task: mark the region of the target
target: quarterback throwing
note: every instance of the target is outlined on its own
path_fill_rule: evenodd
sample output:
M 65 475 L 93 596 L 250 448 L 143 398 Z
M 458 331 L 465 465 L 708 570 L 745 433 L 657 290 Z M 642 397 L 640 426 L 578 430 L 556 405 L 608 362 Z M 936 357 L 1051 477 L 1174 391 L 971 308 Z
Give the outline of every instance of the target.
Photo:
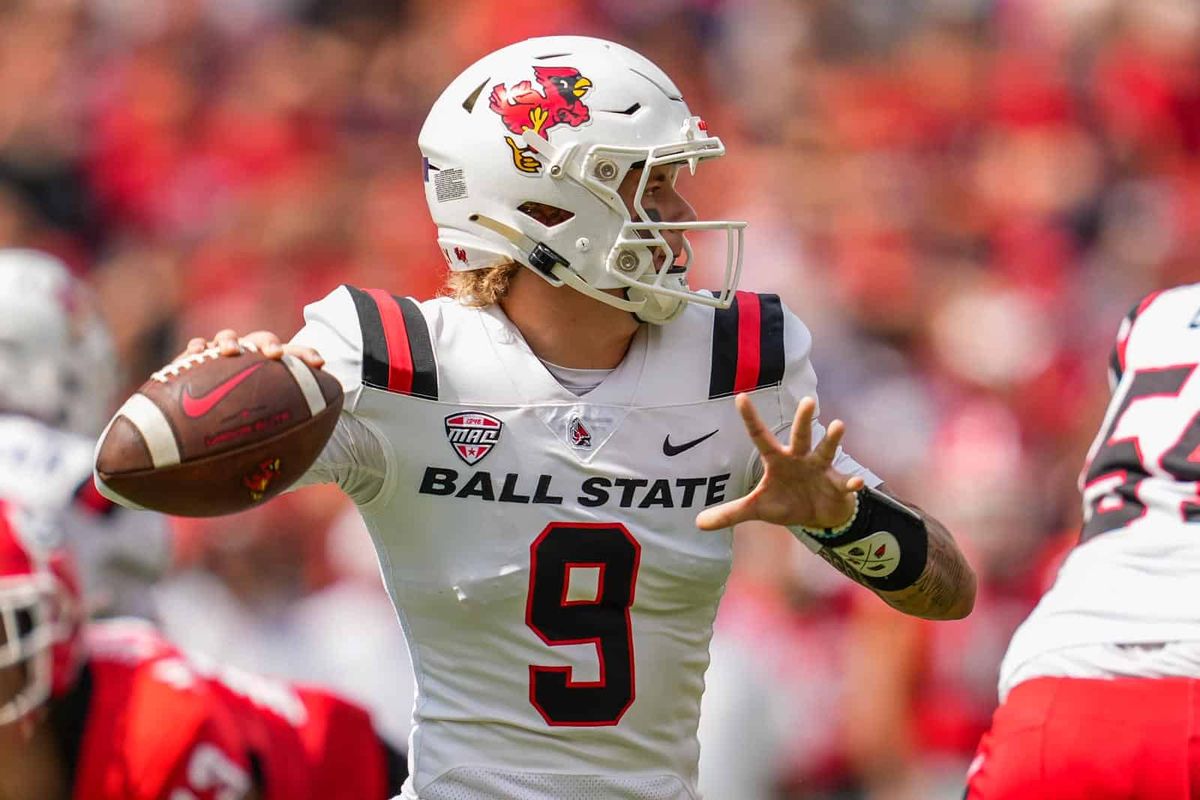
M 334 482 L 353 498 L 374 538 L 384 579 L 408 638 L 418 682 L 406 798 L 694 798 L 698 755 L 696 732 L 713 619 L 730 567 L 733 524 L 753 518 L 788 525 L 814 552 L 900 610 L 934 619 L 962 617 L 974 604 L 974 576 L 941 524 L 880 490 L 881 480 L 839 448 L 845 427 L 818 423 L 810 331 L 775 296 L 738 290 L 744 222 L 699 219 L 676 186 L 678 175 L 724 153 L 724 146 L 690 110 L 671 79 L 643 56 L 609 42 L 578 36 L 524 41 L 491 54 L 465 70 L 436 100 L 419 137 L 427 199 L 450 274 L 449 296 L 420 302 L 381 290 L 344 286 L 305 309 L 304 326 L 288 345 L 261 331 L 242 338 L 271 356 L 296 356 L 335 375 L 346 394 L 341 420 L 303 483 Z M 720 284 L 711 292 L 688 285 L 695 259 L 686 237 L 694 229 L 725 234 Z M 235 358 L 243 346 L 233 331 L 189 343 L 191 354 L 212 346 Z

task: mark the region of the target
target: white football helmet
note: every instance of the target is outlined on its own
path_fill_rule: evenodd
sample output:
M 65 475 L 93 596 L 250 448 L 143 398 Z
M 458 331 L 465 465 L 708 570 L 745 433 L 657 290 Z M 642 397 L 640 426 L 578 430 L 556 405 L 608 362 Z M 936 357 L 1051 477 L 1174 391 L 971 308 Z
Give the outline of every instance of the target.
M 38 250 L 0 248 L 0 412 L 15 412 L 35 417 L 61 429 L 88 435 L 96 435 L 106 423 L 116 391 L 117 367 L 111 339 L 87 289 L 59 259 Z
M 725 308 L 730 304 L 741 271 L 743 222 L 721 220 L 676 222 L 651 219 L 642 204 L 650 169 L 662 165 L 686 165 L 693 173 L 701 160 L 723 156 L 725 148 L 699 117 L 692 115 L 674 83 L 652 62 L 622 45 L 587 37 L 566 36 L 531 39 L 500 49 L 472 65 L 449 85 L 432 107 L 420 134 L 427 199 L 445 258 L 452 270 L 474 270 L 513 261 L 526 265 L 555 286 L 563 284 L 656 324 L 675 318 L 688 300 Z M 682 262 L 663 236 L 663 231 L 725 230 L 726 260 L 722 287 L 713 294 L 692 290 L 686 281 L 693 254 L 685 238 Z M 642 168 L 632 216 L 616 191 L 631 168 Z M 605 290 L 626 289 L 622 298 Z

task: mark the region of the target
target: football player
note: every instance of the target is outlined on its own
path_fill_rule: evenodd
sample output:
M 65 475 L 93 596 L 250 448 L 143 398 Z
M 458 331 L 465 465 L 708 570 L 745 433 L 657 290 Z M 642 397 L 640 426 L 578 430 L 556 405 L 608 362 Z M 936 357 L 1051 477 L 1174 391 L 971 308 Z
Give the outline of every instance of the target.
M 0 502 L 0 799 L 5 800 L 240 800 L 259 797 L 252 784 L 249 755 L 234 716 L 204 682 L 160 668 L 158 659 L 121 633 L 102 624 L 85 632 L 78 602 L 78 588 L 64 550 L 56 543 L 57 526 L 49 527 L 40 515 L 19 514 Z
M 973 606 L 974 577 L 946 530 L 928 515 L 887 495 L 876 476 L 842 452 L 843 423 L 818 424 L 809 330 L 774 296 L 737 291 L 743 222 L 698 219 L 676 182 L 725 150 L 659 67 L 624 46 L 580 36 L 523 41 L 490 54 L 456 78 L 435 103 L 419 137 L 427 199 L 450 274 L 450 296 L 424 302 L 345 285 L 310 307 L 288 350 L 338 376 L 346 392 L 345 411 L 330 441 L 304 482 L 336 482 L 355 500 L 377 544 L 384 576 L 409 641 L 418 683 L 405 798 L 694 798 L 698 712 L 712 622 L 730 565 L 732 525 L 751 518 L 789 525 L 811 550 L 903 612 L 938 619 L 963 617 Z M 701 229 L 725 238 L 717 291 L 692 289 L 687 277 L 696 263 L 686 235 Z M 231 357 L 241 351 L 236 333 L 190 341 L 189 354 L 213 345 Z M 277 337 L 261 331 L 246 338 L 274 357 L 285 350 Z
M 317 687 L 297 686 L 185 656 L 145 620 L 125 619 L 81 624 L 78 596 L 69 554 L 55 545 L 59 527 L 49 528 L 40 516 L 21 515 L 0 504 L 0 800 L 26 798 L 164 798 L 168 800 L 260 798 L 267 800 L 384 800 L 398 792 L 407 768 L 376 733 L 370 715 L 358 706 Z M 39 768 L 20 770 L 14 764 L 25 759 Z
M 387 800 L 398 793 L 407 774 L 406 760 L 380 737 L 368 711 L 330 691 L 315 686 L 299 685 L 225 666 L 206 658 L 186 657 L 163 639 L 155 629 L 147 626 L 143 635 L 156 639 L 167 649 L 171 669 L 207 679 L 228 706 L 235 710 L 254 762 L 264 800 Z
M 1173 800 L 1200 796 L 1200 548 L 1200 286 L 1195 283 L 1145 297 L 1122 322 L 1110 361 L 1112 398 L 1079 478 L 1084 521 L 1079 541 L 1061 567 L 1054 584 L 1013 637 L 1000 669 L 1000 706 L 969 770 L 969 800 Z
M 235 718 L 237 729 L 249 758 L 254 785 L 264 800 L 386 800 L 397 793 L 407 773 L 403 759 L 381 740 L 367 711 L 333 693 L 314 686 L 298 685 L 219 664 L 211 659 L 185 655 L 154 626 L 144 620 L 124 619 L 92 624 L 87 630 L 89 646 L 101 644 L 106 651 L 121 652 L 145 662 L 153 661 L 155 674 L 170 683 L 185 685 L 202 683 Z
M 0 497 L 53 514 L 67 514 L 73 554 L 80 567 L 89 611 L 101 615 L 129 614 L 152 615 L 148 586 L 170 565 L 170 541 L 165 520 L 158 515 L 130 513 L 97 493 L 90 477 L 95 438 L 112 409 L 118 370 L 107 330 L 91 303 L 89 293 L 58 258 L 32 249 L 0 248 Z

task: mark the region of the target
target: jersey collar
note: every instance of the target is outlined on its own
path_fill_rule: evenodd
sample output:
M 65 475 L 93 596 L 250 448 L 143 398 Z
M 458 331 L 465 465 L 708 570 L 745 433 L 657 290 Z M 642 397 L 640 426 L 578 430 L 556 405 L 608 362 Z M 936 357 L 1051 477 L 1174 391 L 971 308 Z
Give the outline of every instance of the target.
M 522 403 L 530 405 L 551 404 L 587 404 L 613 406 L 627 408 L 633 405 L 646 364 L 650 338 L 647 323 L 640 326 L 620 364 L 592 391 L 580 398 L 558 382 L 532 350 L 519 330 L 507 317 L 497 303 L 480 310 L 480 318 L 497 361 Z

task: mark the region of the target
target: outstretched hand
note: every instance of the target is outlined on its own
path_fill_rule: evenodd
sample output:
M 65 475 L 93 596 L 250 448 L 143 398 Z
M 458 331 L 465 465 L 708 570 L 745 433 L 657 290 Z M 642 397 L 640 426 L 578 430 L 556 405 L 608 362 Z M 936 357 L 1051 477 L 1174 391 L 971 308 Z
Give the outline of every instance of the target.
M 836 528 L 849 520 L 855 509 L 854 493 L 866 485 L 860 476 L 849 477 L 833 469 L 832 465 L 845 430 L 844 423 L 837 419 L 829 425 L 824 438 L 813 447 L 811 441 L 812 425 L 816 404 L 811 397 L 804 397 L 798 405 L 788 445 L 782 444 L 764 424 L 747 394 L 740 394 L 735 401 L 749 435 L 759 452 L 764 468 L 763 476 L 754 489 L 745 496 L 704 510 L 696 518 L 696 526 L 703 530 L 720 530 L 741 522 L 753 520 L 815 528 Z
M 285 353 L 296 356 L 313 368 L 321 368 L 325 363 L 323 358 L 314 348 L 290 344 L 283 344 L 277 335 L 268 331 L 257 331 L 241 336 L 231 329 L 223 329 L 215 334 L 210 341 L 198 336 L 190 339 L 186 348 L 175 360 L 190 355 L 194 355 L 215 347 L 222 356 L 236 356 L 242 352 L 242 343 L 254 345 L 264 356 L 274 359 L 281 359 Z

